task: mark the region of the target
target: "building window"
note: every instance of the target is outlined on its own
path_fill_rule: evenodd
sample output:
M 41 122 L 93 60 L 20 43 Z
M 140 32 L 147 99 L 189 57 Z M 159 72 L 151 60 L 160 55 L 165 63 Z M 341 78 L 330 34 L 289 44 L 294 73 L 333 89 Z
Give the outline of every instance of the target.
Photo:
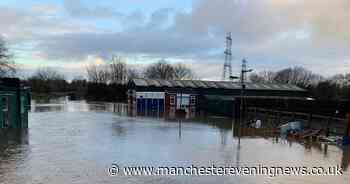
M 170 105 L 175 105 L 175 96 L 174 95 L 170 95 Z
M 191 96 L 190 99 L 190 105 L 195 105 L 196 103 L 196 97 L 195 96 Z

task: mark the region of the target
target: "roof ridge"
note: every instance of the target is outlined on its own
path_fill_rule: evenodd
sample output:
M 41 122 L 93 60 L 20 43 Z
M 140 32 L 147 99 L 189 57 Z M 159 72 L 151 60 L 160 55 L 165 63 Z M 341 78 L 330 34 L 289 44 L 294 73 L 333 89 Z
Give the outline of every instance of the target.
M 240 82 L 222 81 L 200 80 L 175 80 L 155 79 L 139 78 L 135 78 L 130 80 L 139 81 L 137 85 L 141 86 L 145 86 L 168 87 L 176 87 L 199 88 L 211 88 L 232 89 L 237 89 L 240 87 L 236 85 L 241 83 Z M 246 85 L 247 85 L 247 89 L 258 90 L 274 90 L 305 91 L 305 89 L 293 84 L 276 83 L 256 82 L 247 82 Z

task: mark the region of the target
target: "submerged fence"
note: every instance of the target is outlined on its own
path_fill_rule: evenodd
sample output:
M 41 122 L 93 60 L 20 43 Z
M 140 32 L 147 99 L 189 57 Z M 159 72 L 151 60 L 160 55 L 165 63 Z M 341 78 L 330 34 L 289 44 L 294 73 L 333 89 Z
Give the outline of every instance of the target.
M 295 112 L 279 110 L 270 109 L 255 107 L 247 107 L 247 118 L 250 120 L 260 119 L 261 120 L 270 126 L 275 127 L 288 122 L 293 121 L 301 121 L 305 127 L 316 129 L 321 129 L 325 131 L 333 134 L 342 135 L 344 132 L 345 118 L 341 118 L 333 116 L 322 115 L 311 113 L 299 112 Z

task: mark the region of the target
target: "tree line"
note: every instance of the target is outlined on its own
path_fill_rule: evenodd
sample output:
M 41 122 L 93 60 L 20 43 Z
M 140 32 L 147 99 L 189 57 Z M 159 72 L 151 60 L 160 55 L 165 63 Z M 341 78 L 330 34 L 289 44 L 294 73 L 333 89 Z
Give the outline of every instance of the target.
M 120 57 L 113 57 L 110 63 L 97 65 L 98 64 L 93 64 L 86 67 L 86 78 L 82 77 L 77 77 L 70 81 L 66 79 L 64 75 L 52 68 L 40 68 L 24 81 L 27 85 L 31 86 L 33 93 L 38 96 L 38 98 L 47 94 L 56 95 L 73 95 L 77 98 L 82 98 L 95 101 L 126 101 L 126 94 L 127 90 L 126 86 L 129 79 L 136 78 L 165 79 L 175 79 L 179 80 L 188 79 L 193 79 L 194 75 L 191 69 L 185 65 L 180 63 L 172 64 L 164 60 L 155 63 L 148 66 L 141 72 L 128 66 Z
M 192 70 L 184 64 L 170 64 L 163 60 L 148 66 L 142 73 L 136 70 L 129 68 L 127 64 L 120 59 L 109 64 L 103 65 L 92 65 L 86 68 L 87 78 L 82 77 L 78 77 L 70 81 L 66 80 L 65 76 L 50 68 L 43 68 L 39 69 L 30 77 L 26 81 L 32 88 L 33 92 L 45 94 L 56 92 L 73 92 L 79 96 L 89 100 L 120 101 L 126 100 L 126 84 L 128 79 L 137 78 L 162 79 L 171 80 L 178 80 L 195 79 Z M 292 84 L 308 90 L 313 97 L 323 100 L 341 100 L 350 99 L 350 74 L 339 74 L 326 78 L 312 72 L 302 67 L 291 67 L 277 71 L 264 71 L 257 73 L 252 73 L 249 77 L 249 82 L 264 83 L 275 83 Z
M 337 74 L 333 76 L 329 77 L 323 77 L 322 75 L 316 74 L 311 71 L 299 66 L 295 67 L 291 67 L 287 68 L 277 71 L 263 71 L 258 73 L 254 73 L 249 76 L 250 82 L 271 83 L 276 83 L 293 84 L 308 90 L 312 96 L 318 99 L 323 100 L 346 100 L 350 99 L 350 73 L 346 74 Z
M 111 63 L 101 65 L 95 64 L 89 65 L 86 69 L 87 77 L 88 81 L 95 83 L 125 83 L 128 79 L 137 78 L 159 79 L 172 80 L 183 80 L 187 79 L 189 80 L 194 78 L 194 74 L 191 68 L 184 64 L 180 63 L 171 64 L 164 59 L 157 62 L 148 66 L 142 71 L 136 69 L 129 66 L 124 62 L 123 62 L 121 57 L 112 57 Z

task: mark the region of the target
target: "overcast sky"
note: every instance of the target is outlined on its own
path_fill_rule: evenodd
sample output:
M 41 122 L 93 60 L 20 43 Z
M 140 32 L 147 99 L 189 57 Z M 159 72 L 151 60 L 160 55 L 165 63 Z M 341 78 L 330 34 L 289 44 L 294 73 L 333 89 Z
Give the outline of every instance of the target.
M 23 72 L 27 74 L 39 67 L 49 66 L 57 68 L 71 78 L 78 75 L 83 75 L 86 66 L 90 63 L 101 63 L 108 62 L 112 55 L 120 55 L 131 65 L 139 68 L 160 59 L 166 59 L 172 62 L 182 62 L 191 66 L 200 78 L 209 79 L 220 79 L 224 57 L 223 53 L 226 32 L 232 32 L 233 42 L 232 50 L 233 56 L 232 66 L 234 72 L 238 72 L 241 58 L 247 58 L 249 64 L 255 71 L 268 70 L 275 70 L 291 66 L 303 66 L 318 73 L 328 76 L 338 73 L 350 72 L 350 0 L 344 0 L 166 0 L 89 0 L 28 0 L 24 1 L 0 0 L 0 34 L 7 42 Z

